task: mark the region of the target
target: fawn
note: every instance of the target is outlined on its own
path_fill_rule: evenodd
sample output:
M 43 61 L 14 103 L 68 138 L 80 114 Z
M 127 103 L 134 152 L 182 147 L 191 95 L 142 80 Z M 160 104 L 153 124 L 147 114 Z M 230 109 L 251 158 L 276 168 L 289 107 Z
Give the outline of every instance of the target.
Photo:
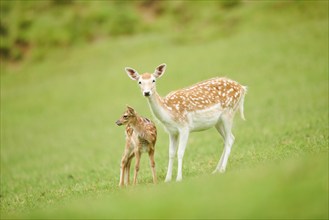
M 236 82 L 227 78 L 222 78 L 218 77 L 203 81 L 189 87 L 174 91 L 170 93 L 165 97 L 161 97 L 156 90 L 156 80 L 164 74 L 166 68 L 166 64 L 160 64 L 152 74 L 146 73 L 139 75 L 137 71 L 129 67 L 124 68 L 126 72 L 131 79 L 137 81 L 141 89 L 142 93 L 147 99 L 148 103 L 153 114 L 164 126 L 169 136 L 169 160 L 167 173 L 165 181 L 167 182 L 171 180 L 172 176 L 173 161 L 178 145 L 178 150 L 177 154 L 178 160 L 177 181 L 182 180 L 182 166 L 184 153 L 190 132 L 205 130 L 210 128 L 215 127 L 224 140 L 224 150 L 222 155 L 214 172 L 225 172 L 229 155 L 234 141 L 234 137 L 231 131 L 235 113 L 239 108 L 242 120 L 244 119 L 243 108 L 245 95 L 247 91 L 247 87 L 243 86 Z
M 134 156 L 136 157 L 135 168 L 133 183 L 135 186 L 137 183 L 137 175 L 139 170 L 141 153 L 146 152 L 149 154 L 150 162 L 154 185 L 157 182 L 154 157 L 155 147 L 157 136 L 157 131 L 156 127 L 152 121 L 146 118 L 139 116 L 135 110 L 131 107 L 127 106 L 127 109 L 121 117 L 121 118 L 116 121 L 117 126 L 126 125 L 125 134 L 126 132 L 126 143 L 125 148 L 121 162 L 120 173 L 120 179 L 119 186 L 123 186 L 124 184 L 129 185 L 130 169 L 131 161 Z

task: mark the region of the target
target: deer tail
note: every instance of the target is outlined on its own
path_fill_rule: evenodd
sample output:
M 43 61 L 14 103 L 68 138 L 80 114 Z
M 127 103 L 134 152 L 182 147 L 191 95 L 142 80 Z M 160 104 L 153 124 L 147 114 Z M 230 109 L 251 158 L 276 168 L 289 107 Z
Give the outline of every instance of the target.
M 242 86 L 242 92 L 239 102 L 238 106 L 240 113 L 241 118 L 244 120 L 246 120 L 244 114 L 244 99 L 247 92 L 247 88 L 246 86 Z

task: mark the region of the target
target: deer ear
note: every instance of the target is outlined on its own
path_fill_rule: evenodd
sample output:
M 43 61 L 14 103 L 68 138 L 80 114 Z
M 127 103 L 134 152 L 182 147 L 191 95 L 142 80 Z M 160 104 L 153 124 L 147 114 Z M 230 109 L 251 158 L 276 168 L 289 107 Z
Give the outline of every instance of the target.
M 166 69 L 166 64 L 162 64 L 160 65 L 156 68 L 154 73 L 152 74 L 157 78 L 161 77 L 164 73 Z
M 131 107 L 127 105 L 127 108 L 130 113 L 135 113 L 135 110 Z
M 138 80 L 140 76 L 137 71 L 129 67 L 126 67 L 125 70 L 129 77 L 133 80 Z

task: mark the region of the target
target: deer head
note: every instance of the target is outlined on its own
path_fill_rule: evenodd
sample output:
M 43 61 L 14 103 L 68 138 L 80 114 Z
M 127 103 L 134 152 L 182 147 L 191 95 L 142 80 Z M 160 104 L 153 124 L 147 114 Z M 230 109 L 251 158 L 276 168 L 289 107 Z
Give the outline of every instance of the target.
M 137 71 L 132 68 L 128 67 L 125 68 L 125 70 L 128 75 L 132 80 L 136 80 L 138 83 L 141 89 L 142 93 L 145 97 L 151 96 L 156 90 L 156 79 L 160 77 L 164 74 L 166 68 L 166 64 L 162 64 L 157 67 L 156 68 L 153 74 L 147 73 L 146 73 L 139 75 Z
M 119 126 L 128 124 L 128 123 L 136 117 L 136 113 L 134 109 L 132 107 L 128 106 L 127 105 L 127 109 L 120 118 L 120 120 L 119 118 L 116 122 L 116 124 Z

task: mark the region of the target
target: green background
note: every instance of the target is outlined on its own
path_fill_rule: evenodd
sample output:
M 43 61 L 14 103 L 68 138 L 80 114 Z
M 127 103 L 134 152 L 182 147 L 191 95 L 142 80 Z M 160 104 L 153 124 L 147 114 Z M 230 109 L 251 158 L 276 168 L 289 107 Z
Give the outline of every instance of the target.
M 65 218 L 254 218 L 328 218 L 328 1 L 129 1 L 121 3 L 114 1 L 105 2 L 59 1 L 1 1 L 1 27 L 5 29 L 1 34 L 1 218 Z M 123 69 L 128 65 L 141 73 L 150 72 L 161 63 L 167 63 L 167 71 L 157 82 L 157 90 L 163 96 L 172 91 L 215 76 L 227 76 L 249 87 L 245 102 L 246 122 L 236 116 L 233 131 L 236 138 L 225 174 L 212 175 L 223 149 L 222 140 L 215 129 L 191 134 L 184 158 L 182 182 L 164 183 L 168 159 L 168 137 L 161 124 L 157 122 L 158 136 L 155 158 L 159 184 L 153 185 L 147 154 L 142 155 L 138 186 L 120 189 L 118 185 L 120 160 L 124 149 L 124 128 L 114 125 L 128 104 L 142 115 L 153 119 L 146 101 L 135 82 L 130 80 Z M 23 39 L 23 44 L 17 44 L 17 39 Z M 177 171 L 175 161 L 174 178 Z

